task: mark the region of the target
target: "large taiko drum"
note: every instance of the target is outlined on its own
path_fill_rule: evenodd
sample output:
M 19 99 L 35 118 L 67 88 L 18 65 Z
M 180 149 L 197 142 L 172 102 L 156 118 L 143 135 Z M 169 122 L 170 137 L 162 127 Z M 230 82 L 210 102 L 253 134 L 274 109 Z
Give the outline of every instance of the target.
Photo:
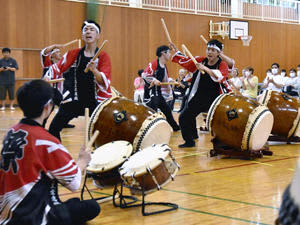
M 145 194 L 148 194 L 161 189 L 161 188 L 172 180 L 173 180 L 179 168 L 179 166 L 175 159 L 169 146 L 165 144 L 166 145 L 154 145 L 146 148 L 134 154 L 121 166 L 119 170 L 121 177 L 124 182 L 126 186 L 130 188 L 132 194 L 142 194 L 143 189 Z
M 240 150 L 260 150 L 264 145 L 266 143 L 271 131 L 273 124 L 273 115 L 266 106 L 261 105 L 257 102 L 246 97 L 229 93 L 231 94 L 224 94 L 217 97 L 210 107 L 207 117 L 207 126 L 214 137 L 222 143 Z
M 110 187 L 121 182 L 120 174 L 119 174 L 118 170 L 122 163 L 126 161 L 132 153 L 133 149 L 131 143 L 124 141 L 115 141 L 106 144 L 98 148 L 93 152 L 91 156 L 91 160 L 87 168 L 87 171 L 92 178 L 95 186 L 101 188 Z
M 274 117 L 274 124 L 271 133 L 280 136 L 286 137 L 288 138 L 294 136 L 300 136 L 299 124 L 300 116 L 300 105 L 299 101 L 295 98 L 287 94 L 274 91 L 270 90 L 266 90 L 259 98 L 260 103 L 267 106 L 272 113 Z
M 95 142 L 95 146 L 100 146 L 106 143 L 118 140 L 125 140 L 129 142 L 133 145 L 134 152 L 138 151 L 154 144 L 168 144 L 172 133 L 172 129 L 162 114 L 158 113 L 146 106 L 123 97 L 113 97 L 101 103 L 94 111 L 91 117 L 88 132 L 89 139 L 96 130 L 99 130 L 99 134 Z

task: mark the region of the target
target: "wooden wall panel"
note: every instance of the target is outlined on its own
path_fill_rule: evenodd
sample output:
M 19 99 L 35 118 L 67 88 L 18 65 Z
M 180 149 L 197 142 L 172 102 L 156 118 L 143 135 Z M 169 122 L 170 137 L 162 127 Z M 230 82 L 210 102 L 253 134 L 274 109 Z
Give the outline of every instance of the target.
M 199 35 L 204 35 L 208 40 L 209 28 L 209 19 L 215 22 L 228 21 L 228 18 L 214 17 L 151 10 L 127 8 L 99 5 L 99 21 L 102 26 L 102 31 L 100 43 L 105 39 L 109 41 L 105 48 L 111 57 L 112 65 L 112 85 L 126 96 L 133 98 L 133 81 L 136 76 L 138 69 L 146 67 L 148 63 L 156 58 L 155 51 L 158 46 L 167 43 L 161 24 L 160 18 L 164 18 L 168 27 L 171 37 L 178 48 L 184 43 L 194 55 L 205 55 L 205 46 Z M 80 28 L 85 16 L 85 4 L 56 0 L 45 0 L 41 1 L 29 0 L 0 0 L 0 19 L 5 22 L 0 24 L 1 35 L 0 40 L 0 46 L 7 46 L 17 48 L 34 48 L 39 49 L 54 43 L 65 43 L 81 36 Z M 270 67 L 273 62 L 278 62 L 282 68 L 290 69 L 300 63 L 299 56 L 300 42 L 297 41 L 300 34 L 300 25 L 285 24 L 257 21 L 249 21 L 249 32 L 253 37 L 249 47 L 243 47 L 241 41 L 217 38 L 223 42 L 225 46 L 224 52 L 235 59 L 237 67 L 241 69 L 247 66 L 252 66 L 261 82 L 264 77 L 266 69 Z M 23 55 L 23 77 L 40 77 L 41 71 L 38 51 L 34 52 L 26 51 Z M 168 67 L 171 77 L 176 77 L 179 66 L 168 62 Z

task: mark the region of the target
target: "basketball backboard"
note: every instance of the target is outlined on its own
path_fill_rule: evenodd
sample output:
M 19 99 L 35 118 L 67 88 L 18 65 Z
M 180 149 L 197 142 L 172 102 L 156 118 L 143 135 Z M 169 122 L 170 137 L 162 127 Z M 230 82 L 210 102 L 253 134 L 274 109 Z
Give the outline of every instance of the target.
M 248 27 L 248 23 L 247 21 L 235 20 L 230 20 L 229 23 L 229 39 L 238 40 L 240 36 L 248 36 L 248 31 L 249 33 Z

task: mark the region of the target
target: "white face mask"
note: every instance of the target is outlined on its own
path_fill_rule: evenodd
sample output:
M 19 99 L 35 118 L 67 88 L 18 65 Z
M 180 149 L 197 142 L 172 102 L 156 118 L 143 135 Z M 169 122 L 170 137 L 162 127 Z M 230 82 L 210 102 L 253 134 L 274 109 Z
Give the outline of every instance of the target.
M 250 72 L 248 71 L 247 72 L 246 70 L 245 75 L 247 78 L 250 74 Z
M 274 75 L 278 73 L 278 69 L 274 68 L 272 70 L 272 74 L 274 74 Z
M 273 73 L 267 72 L 267 76 L 271 76 L 272 74 Z
M 293 72 L 291 72 L 290 74 L 290 78 L 291 76 L 292 78 L 296 76 L 297 75 Z
M 300 76 L 300 71 L 297 71 L 297 76 Z
M 285 75 L 285 72 L 281 72 L 281 76 L 284 77 L 285 77 L 286 73 Z

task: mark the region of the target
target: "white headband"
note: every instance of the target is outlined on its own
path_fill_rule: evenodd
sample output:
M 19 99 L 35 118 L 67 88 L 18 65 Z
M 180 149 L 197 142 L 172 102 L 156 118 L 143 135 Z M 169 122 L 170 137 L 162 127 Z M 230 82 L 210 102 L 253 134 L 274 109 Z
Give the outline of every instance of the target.
M 53 50 L 52 50 L 50 55 L 54 54 L 55 52 L 59 52 L 61 50 L 57 48 Z
M 213 48 L 220 52 L 222 50 L 215 44 L 209 44 L 208 43 L 207 48 Z
M 100 33 L 100 31 L 98 27 L 93 23 L 88 23 L 86 20 L 84 23 L 85 25 L 82 29 L 82 33 L 84 34 L 85 33 L 84 30 L 86 26 L 91 26 L 96 29 L 98 34 Z

